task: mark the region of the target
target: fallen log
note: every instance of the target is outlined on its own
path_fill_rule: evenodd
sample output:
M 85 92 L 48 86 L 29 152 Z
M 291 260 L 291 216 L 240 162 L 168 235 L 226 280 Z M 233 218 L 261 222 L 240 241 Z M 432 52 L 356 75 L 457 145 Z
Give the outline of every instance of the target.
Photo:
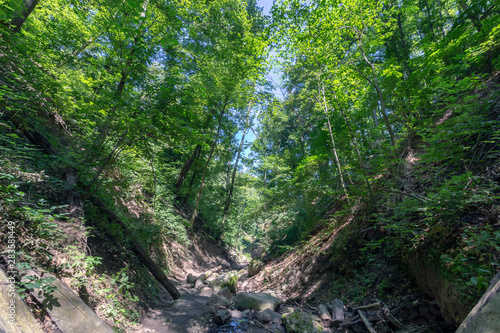
M 392 315 L 388 307 L 383 307 L 383 311 L 386 318 L 396 326 L 399 330 L 403 330 L 407 329 L 407 326 L 402 323 L 396 318 Z
M 21 281 L 24 284 L 31 282 L 30 277 L 39 280 L 42 278 L 49 278 L 51 282 L 46 282 L 45 287 L 50 286 L 53 290 L 49 293 L 35 288 L 30 291 L 31 295 L 44 307 L 52 321 L 56 324 L 60 331 L 64 333 L 114 333 L 113 329 L 107 325 L 105 321 L 99 318 L 95 312 L 74 292 L 55 276 L 38 268 L 37 270 L 31 269 L 24 271 L 24 275 Z
M 328 311 L 325 305 L 322 304 L 317 307 L 317 310 L 320 317 L 325 325 L 325 326 L 329 327 L 333 325 L 333 319 L 329 312 Z
M 358 310 L 358 313 L 362 321 L 367 329 L 370 333 L 377 333 L 371 324 L 365 316 L 361 310 Z
M 158 282 L 164 287 L 174 300 L 182 297 L 177 289 L 168 278 L 163 271 L 160 266 L 155 263 L 150 257 L 147 251 L 135 240 L 131 239 L 132 248 L 133 252 L 137 255 L 139 259 L 149 270 Z M 125 223 L 98 198 L 93 197 L 90 199 L 92 203 L 98 207 L 111 221 L 115 222 L 121 226 L 124 230 L 127 235 L 132 235 L 131 231 Z
M 358 310 L 362 310 L 369 309 L 377 307 L 380 307 L 384 304 L 381 302 L 377 302 L 375 303 L 374 303 L 353 308 L 354 311 Z
M 456 333 L 492 332 L 499 332 L 500 326 L 500 272 L 498 272 L 490 282 L 490 286 L 483 295 L 478 302 L 458 328 Z

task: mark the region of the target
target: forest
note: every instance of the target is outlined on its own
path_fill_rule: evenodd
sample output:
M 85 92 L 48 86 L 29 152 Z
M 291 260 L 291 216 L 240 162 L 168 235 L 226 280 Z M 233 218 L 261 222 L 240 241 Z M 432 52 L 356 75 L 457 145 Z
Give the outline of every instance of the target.
M 59 279 L 116 332 L 138 332 L 145 312 L 167 296 L 177 300 L 182 294 L 177 280 L 188 275 L 184 262 L 209 261 L 205 245 L 199 245 L 205 256 L 189 252 L 198 242 L 222 249 L 231 262 L 250 266 L 235 289 L 280 285 L 291 302 L 317 305 L 338 297 L 354 307 L 376 301 L 397 305 L 423 298 L 438 306 L 439 318 L 410 331 L 407 316 L 384 331 L 423 332 L 452 332 L 460 325 L 500 271 L 500 9 L 496 0 L 275 0 L 268 16 L 256 0 L 0 0 L 0 265 L 45 332 L 57 332 L 51 310 L 59 302 L 52 296 Z M 341 326 L 350 332 L 372 332 L 363 320 L 359 326 Z M 319 284 L 313 297 L 305 291 Z M 251 279 L 250 267 L 259 268 Z

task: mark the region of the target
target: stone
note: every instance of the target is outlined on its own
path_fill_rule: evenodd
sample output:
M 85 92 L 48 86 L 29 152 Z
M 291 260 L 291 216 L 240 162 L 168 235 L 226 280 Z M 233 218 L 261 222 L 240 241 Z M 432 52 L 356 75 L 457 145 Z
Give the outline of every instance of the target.
M 225 287 L 227 287 L 232 293 L 236 293 L 238 280 L 238 272 L 236 271 L 231 271 L 227 273 L 219 276 L 215 279 L 209 282 L 209 286 L 213 288 L 215 292 L 217 292 L 221 290 Z
M 214 294 L 214 290 L 212 288 L 205 286 L 204 286 L 200 288 L 199 291 L 200 296 L 204 296 L 209 297 L 213 294 Z
M 252 259 L 249 264 L 248 267 L 248 277 L 250 277 L 258 274 L 262 269 L 264 265 L 261 260 L 256 259 Z
M 323 331 L 323 328 L 318 318 L 308 313 L 304 312 L 297 312 L 299 311 L 284 315 L 283 316 L 283 322 L 288 333 L 319 333 Z
M 251 318 L 252 316 L 251 310 L 247 309 L 247 310 L 242 311 L 242 314 L 243 318 Z
M 229 299 L 232 297 L 232 294 L 230 290 L 226 287 L 224 287 L 224 288 L 220 290 L 217 294 L 218 295 L 226 298 Z
M 295 309 L 293 307 L 286 305 L 282 305 L 284 306 L 280 306 L 280 313 L 283 314 L 287 314 L 295 312 Z
M 194 295 L 198 294 L 198 291 L 196 289 L 190 288 L 188 289 L 184 289 L 188 292 L 186 293 L 190 295 Z
M 254 314 L 253 318 L 263 323 L 270 323 L 279 324 L 281 321 L 281 315 L 278 313 L 270 309 L 266 309 L 263 311 L 256 311 Z
M 214 323 L 220 326 L 225 324 L 228 323 L 231 318 L 231 313 L 230 311 L 226 309 L 223 309 L 218 311 L 214 318 Z
M 0 332 L 19 333 L 42 333 L 42 331 L 29 309 L 16 291 L 14 286 L 1 269 L 0 270 Z
M 253 293 L 243 292 L 236 295 L 233 300 L 238 310 L 245 310 L 247 309 L 259 311 L 263 311 L 266 309 L 270 309 L 274 311 L 278 309 L 283 302 L 283 301 L 279 299 L 268 294 L 262 293 Z
M 498 272 L 491 281 L 490 285 L 477 304 L 471 311 L 459 327 L 456 333 L 493 333 L 500 332 L 500 272 Z
M 214 294 L 212 294 L 209 299 L 207 303 L 209 305 L 216 306 L 220 306 L 229 307 L 231 303 L 229 300 L 224 297 Z
M 188 274 L 186 281 L 189 284 L 194 284 L 197 279 L 197 277 L 196 277 L 192 274 Z

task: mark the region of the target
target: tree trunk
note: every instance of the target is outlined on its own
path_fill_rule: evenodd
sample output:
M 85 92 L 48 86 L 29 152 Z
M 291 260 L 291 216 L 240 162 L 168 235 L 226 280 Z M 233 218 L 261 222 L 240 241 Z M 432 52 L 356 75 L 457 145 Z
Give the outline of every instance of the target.
M 366 75 L 359 69 L 354 65 L 355 68 L 375 89 L 379 100 L 381 112 L 385 122 L 387 131 L 388 131 L 393 149 L 395 154 L 396 158 L 398 158 L 396 147 L 396 141 L 394 133 L 391 126 L 387 115 L 385 102 L 383 96 L 381 89 L 378 83 L 375 66 L 367 57 L 362 44 L 362 34 L 355 30 L 358 35 L 358 45 L 365 62 L 370 66 L 372 73 L 372 79 Z
M 343 175 L 340 162 L 338 156 L 331 126 L 329 113 L 328 110 L 328 104 L 327 104 L 324 90 L 324 86 L 322 83 L 321 88 L 321 89 L 324 107 L 323 108 L 325 114 L 327 119 L 328 128 L 332 144 L 332 150 L 334 154 L 336 164 L 338 169 L 342 187 L 345 195 L 346 195 L 348 202 L 349 200 L 348 194 L 347 192 Z
M 156 279 L 168 292 L 174 300 L 180 298 L 180 294 L 176 287 L 172 283 L 165 274 L 160 266 L 155 263 L 150 257 L 147 251 L 136 241 L 132 237 L 133 233 L 114 212 L 109 209 L 100 199 L 94 197 L 90 199 L 110 220 L 115 222 L 119 224 L 124 230 L 126 234 L 131 236 L 130 241 L 132 245 L 132 249 L 142 263 L 149 269 L 152 274 Z
M 14 26 L 13 31 L 16 33 L 20 31 L 23 25 L 28 17 L 35 8 L 38 2 L 38 0 L 24 0 L 23 3 L 22 8 L 20 12 L 16 12 L 10 23 L 10 25 Z
M 228 214 L 232 196 L 234 185 L 237 168 L 238 164 L 241 154 L 242 149 L 244 144 L 244 140 L 248 127 L 247 127 L 250 116 L 250 113 L 251 103 L 249 103 L 248 110 L 247 120 L 246 121 L 244 130 L 241 139 L 239 146 L 236 160 L 234 165 L 230 184 L 228 196 L 225 204 L 223 217 L 222 224 L 222 230 L 224 230 L 225 223 Z
M 211 151 L 208 157 L 207 161 L 203 170 L 201 184 L 197 196 L 194 209 L 191 218 L 190 222 L 191 226 L 189 227 L 193 230 L 199 204 L 201 196 L 205 183 L 205 179 L 206 171 L 210 162 L 218 142 L 221 126 L 222 118 L 226 108 L 229 98 L 227 96 L 219 117 L 217 130 L 215 138 L 212 145 Z
M 193 152 L 190 157 L 185 163 L 182 168 L 178 178 L 178 180 L 175 186 L 175 188 L 179 189 L 182 185 L 192 165 L 196 158 L 199 154 L 201 150 L 201 145 L 197 144 L 194 151 Z

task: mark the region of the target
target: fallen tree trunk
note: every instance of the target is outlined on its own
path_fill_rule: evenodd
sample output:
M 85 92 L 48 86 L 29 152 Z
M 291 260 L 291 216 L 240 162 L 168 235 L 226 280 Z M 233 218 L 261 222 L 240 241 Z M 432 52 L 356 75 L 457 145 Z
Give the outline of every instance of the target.
M 500 326 L 500 271 L 493 278 L 488 289 L 487 290 L 459 327 L 456 333 L 494 332 L 499 332 Z
M 331 327 L 333 324 L 333 320 L 325 305 L 322 304 L 317 307 L 319 315 L 326 327 Z
M 168 292 L 174 300 L 180 298 L 181 295 L 177 289 L 168 278 L 163 271 L 150 257 L 147 251 L 138 242 L 131 239 L 132 249 L 142 263 L 149 269 L 152 274 L 156 279 Z M 116 214 L 107 207 L 100 199 L 94 197 L 90 199 L 94 205 L 96 205 L 110 220 L 119 224 L 125 231 L 128 235 L 132 235 L 131 231 Z

